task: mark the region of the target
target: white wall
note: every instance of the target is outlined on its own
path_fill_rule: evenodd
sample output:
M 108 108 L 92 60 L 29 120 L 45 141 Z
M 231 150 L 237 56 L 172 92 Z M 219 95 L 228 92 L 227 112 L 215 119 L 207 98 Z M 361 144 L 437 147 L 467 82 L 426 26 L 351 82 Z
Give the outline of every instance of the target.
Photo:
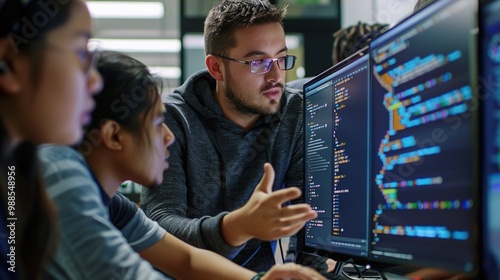
M 342 17 L 341 22 L 342 27 L 353 25 L 360 21 L 370 23 L 385 23 L 394 24 L 402 19 L 412 13 L 413 9 L 417 0 L 341 0 Z

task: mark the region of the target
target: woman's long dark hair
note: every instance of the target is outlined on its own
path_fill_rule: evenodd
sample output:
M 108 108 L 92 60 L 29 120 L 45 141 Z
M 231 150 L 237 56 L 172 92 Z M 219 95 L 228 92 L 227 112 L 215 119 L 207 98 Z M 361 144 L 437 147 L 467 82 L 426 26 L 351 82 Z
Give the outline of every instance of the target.
M 0 194 L 4 217 L 7 224 L 15 226 L 7 229 L 7 234 L 10 239 L 1 240 L 8 243 L 10 253 L 10 246 L 14 246 L 15 258 L 15 275 L 21 279 L 39 279 L 42 271 L 43 265 L 49 255 L 53 253 L 57 238 L 55 209 L 47 195 L 40 173 L 40 168 L 37 158 L 37 150 L 35 145 L 26 141 L 20 143 L 13 148 L 8 149 L 8 140 L 4 128 L 0 127 L 2 138 L 0 173 L 1 184 L 1 190 Z M 1 256 L 2 261 L 12 261 L 11 257 Z
M 44 263 L 54 250 L 57 238 L 57 221 L 54 207 L 47 195 L 44 183 L 41 177 L 39 164 L 36 152 L 36 143 L 30 143 L 30 139 L 24 139 L 13 147 L 11 142 L 11 138 L 7 133 L 5 120 L 0 119 L 0 197 L 1 209 L 7 224 L 14 222 L 15 226 L 14 237 L 10 243 L 7 238 L 1 242 L 7 242 L 9 250 L 12 245 L 15 249 L 15 273 L 12 278 L 30 279 L 40 279 Z M 29 57 L 33 65 L 36 84 L 42 58 L 46 34 L 54 29 L 61 26 L 68 21 L 74 0 L 66 1 L 62 4 L 57 1 L 36 1 L 7 0 L 0 4 L 0 39 L 8 38 L 17 54 Z M 11 259 L 3 260 L 8 256 L 0 256 L 0 261 L 7 261 Z M 6 232 L 10 238 L 11 234 L 10 229 Z M 7 218 L 16 218 L 16 220 L 7 220 Z M 4 94 L 0 90 L 0 96 Z

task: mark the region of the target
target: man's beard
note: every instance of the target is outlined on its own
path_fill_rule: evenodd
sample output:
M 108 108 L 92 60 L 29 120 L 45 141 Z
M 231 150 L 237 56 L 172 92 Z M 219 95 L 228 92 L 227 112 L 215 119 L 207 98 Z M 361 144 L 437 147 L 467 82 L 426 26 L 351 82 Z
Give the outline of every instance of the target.
M 277 112 L 280 106 L 281 98 L 277 101 L 273 101 L 276 106 L 261 106 L 254 104 L 252 104 L 247 100 L 242 99 L 239 95 L 237 95 L 234 89 L 232 76 L 228 73 L 226 80 L 227 83 L 224 94 L 227 99 L 232 106 L 236 110 L 243 115 L 268 115 L 273 114 Z M 262 92 L 272 87 L 280 87 L 283 92 L 283 84 L 280 83 L 273 86 L 270 85 L 269 87 L 261 91 Z

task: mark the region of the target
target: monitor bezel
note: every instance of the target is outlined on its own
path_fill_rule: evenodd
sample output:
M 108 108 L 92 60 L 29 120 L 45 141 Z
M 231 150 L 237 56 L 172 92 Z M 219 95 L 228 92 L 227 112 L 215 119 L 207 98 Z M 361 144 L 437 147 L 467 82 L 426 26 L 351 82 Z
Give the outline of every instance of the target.
M 483 138 L 481 143 L 483 148 L 480 153 L 481 157 L 482 180 L 481 184 L 483 187 L 481 195 L 482 200 L 480 225 L 481 231 L 480 235 L 481 261 L 481 279 L 485 279 L 492 280 L 497 279 L 500 275 L 500 260 L 495 259 L 490 250 L 492 245 L 490 242 L 490 229 L 489 221 L 490 217 L 493 213 L 490 212 L 489 199 L 490 189 L 488 177 L 489 165 L 487 156 L 488 148 L 486 138 Z M 485 78 L 485 64 L 484 59 L 486 56 L 483 51 L 486 42 L 483 40 L 485 35 L 485 28 L 490 17 L 484 17 L 489 14 L 491 9 L 495 11 L 500 11 L 500 0 L 480 0 L 478 10 L 478 27 L 479 31 L 478 38 L 478 73 L 479 77 Z M 487 108 L 494 97 L 487 97 L 489 88 L 479 83 L 479 91 L 482 98 L 481 105 L 483 109 L 480 117 L 481 129 L 481 137 L 487 137 L 487 127 L 486 120 L 489 116 L 487 115 Z

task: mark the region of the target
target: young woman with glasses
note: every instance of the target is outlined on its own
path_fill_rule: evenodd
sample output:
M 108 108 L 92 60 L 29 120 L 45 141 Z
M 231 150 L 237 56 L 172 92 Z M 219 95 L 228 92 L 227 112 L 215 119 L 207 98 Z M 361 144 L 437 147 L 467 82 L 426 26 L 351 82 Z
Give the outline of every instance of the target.
M 57 222 L 52 204 L 47 197 L 37 166 L 36 148 L 39 144 L 48 142 L 64 144 L 74 144 L 81 139 L 83 132 L 82 126 L 87 123 L 94 105 L 92 95 L 101 88 L 101 78 L 91 64 L 91 55 L 87 49 L 87 43 L 91 33 L 91 19 L 84 0 L 54 1 L 9 1 L 0 1 L 0 183 L 0 279 L 38 279 L 45 260 L 49 255 L 57 239 Z

